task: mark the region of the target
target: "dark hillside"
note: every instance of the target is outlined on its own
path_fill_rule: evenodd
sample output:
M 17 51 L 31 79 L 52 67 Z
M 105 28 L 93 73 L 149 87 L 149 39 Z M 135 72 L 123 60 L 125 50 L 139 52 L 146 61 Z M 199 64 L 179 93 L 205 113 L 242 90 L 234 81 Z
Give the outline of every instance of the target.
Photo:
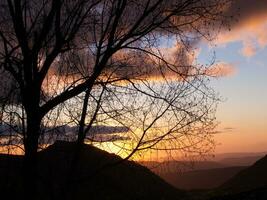
M 227 167 L 229 168 L 224 168 L 210 169 L 200 170 L 190 171 L 182 173 L 176 172 L 178 173 L 170 173 L 162 174 L 161 177 L 169 183 L 174 186 L 178 188 L 190 190 L 195 189 L 210 189 L 215 188 L 227 181 L 235 175 L 240 171 L 246 168 L 247 167 Z
M 228 181 L 221 186 L 220 189 L 229 191 L 234 192 L 240 192 L 252 190 L 259 188 L 267 188 L 267 156 L 266 156 L 259 160 L 253 165 L 239 172 L 238 174 Z
M 267 188 L 257 188 L 259 189 L 255 189 L 247 191 L 234 194 L 228 194 L 211 198 L 208 200 L 266 200 L 267 198 Z
M 79 157 L 76 161 L 76 167 L 72 165 L 75 144 L 67 142 L 57 142 L 39 153 L 38 182 L 38 192 L 40 195 L 40 199 L 73 199 L 77 200 L 82 199 L 99 199 L 103 200 L 108 199 L 112 200 L 127 199 L 181 199 L 183 193 L 168 184 L 148 169 L 131 161 L 127 161 L 113 165 L 122 159 L 114 154 L 110 154 L 104 151 L 88 145 L 83 145 Z M 7 156 L 0 156 L 1 162 L 1 187 L 2 192 L 7 192 L 14 194 L 21 192 L 21 188 L 20 177 L 19 169 L 21 157 Z M 9 159 L 9 167 L 4 165 Z M 9 184 L 7 185 L 3 180 L 8 180 Z M 13 178 L 9 177 L 11 173 Z
M 228 181 L 223 184 L 215 190 L 210 193 L 215 197 L 209 199 L 211 200 L 267 200 L 267 170 L 266 172 L 267 166 L 267 155 L 259 160 L 254 164 L 246 169 L 242 170 L 233 177 Z

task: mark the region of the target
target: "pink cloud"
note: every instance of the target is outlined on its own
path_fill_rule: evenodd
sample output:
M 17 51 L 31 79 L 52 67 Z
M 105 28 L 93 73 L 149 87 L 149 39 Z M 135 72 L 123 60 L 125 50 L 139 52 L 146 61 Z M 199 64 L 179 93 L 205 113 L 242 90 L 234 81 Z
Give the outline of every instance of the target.
M 213 77 L 226 77 L 235 75 L 237 71 L 237 69 L 234 64 L 222 62 L 218 63 L 205 70 L 205 74 L 206 74 Z
M 177 44 L 172 45 L 174 46 L 168 47 L 161 47 L 157 49 L 148 49 L 147 51 L 152 54 L 141 53 L 136 51 L 121 51 L 115 54 L 112 59 L 110 63 L 110 68 L 105 72 L 109 73 L 113 73 L 115 78 L 122 78 L 140 80 L 144 79 L 149 80 L 155 80 L 159 81 L 167 79 L 170 80 L 180 80 L 184 78 L 189 75 L 191 70 L 195 64 L 196 57 L 198 53 L 198 51 L 185 48 L 185 46 Z
M 245 40 L 243 43 L 243 47 L 241 51 L 241 54 L 245 56 L 246 57 L 250 57 L 256 54 L 258 49 L 256 44 L 249 40 Z
M 251 0 L 235 0 L 225 13 L 231 14 L 235 16 L 237 20 L 233 20 L 230 25 L 231 25 L 231 31 L 226 30 L 221 32 L 218 36 L 217 40 L 217 44 L 222 45 L 233 42 L 242 42 L 243 46 L 240 52 L 246 57 L 250 57 L 254 55 L 259 51 L 267 46 L 267 0 L 259 0 L 255 1 Z

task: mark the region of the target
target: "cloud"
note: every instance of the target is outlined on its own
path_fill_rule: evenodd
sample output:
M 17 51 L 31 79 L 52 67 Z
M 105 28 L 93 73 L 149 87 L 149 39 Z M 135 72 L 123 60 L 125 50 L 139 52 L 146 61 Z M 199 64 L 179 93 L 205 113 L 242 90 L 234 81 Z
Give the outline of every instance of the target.
M 92 126 L 86 136 L 86 139 L 97 142 L 109 142 L 121 140 L 130 140 L 130 139 L 127 135 L 128 130 L 129 132 L 129 128 L 124 126 L 112 126 L 98 125 L 94 125 L 96 126 Z M 47 128 L 47 132 L 44 135 L 44 136 L 46 143 L 51 143 L 51 137 L 52 135 L 52 140 L 65 139 L 66 135 L 69 138 L 76 138 L 78 130 L 78 126 L 73 126 L 73 127 L 66 125 L 58 127 L 51 129 Z M 61 133 L 66 133 L 64 134 Z
M 235 127 L 224 127 L 223 130 L 226 131 L 232 131 L 236 129 Z
M 219 35 L 217 39 L 217 43 L 221 45 L 233 42 L 242 42 L 243 46 L 240 52 L 246 57 L 250 57 L 256 54 L 260 50 L 267 46 L 267 33 L 266 35 L 267 27 L 267 0 L 256 0 L 258 1 L 250 0 L 235 0 L 228 8 L 225 12 L 225 14 L 235 16 L 234 20 L 230 21 L 231 31 L 223 30 Z
M 194 45 L 189 44 L 188 47 L 183 44 L 175 43 L 173 40 L 173 45 L 169 47 L 162 47 L 150 49 L 145 49 L 151 53 L 146 53 L 139 51 L 120 51 L 115 54 L 112 58 L 106 71 L 105 77 L 110 76 L 106 74 L 110 74 L 113 73 L 114 78 L 128 79 L 137 80 L 154 80 L 159 81 L 167 79 L 170 80 L 177 80 L 179 81 L 191 74 L 192 70 L 195 64 L 196 58 L 199 52 L 197 49 L 191 49 Z
M 122 136 L 114 134 L 115 135 L 105 135 L 102 134 L 98 135 L 93 135 L 95 136 L 90 135 L 85 138 L 87 139 L 94 142 L 107 142 L 122 141 L 130 140 L 131 138 L 126 136 Z
M 124 133 L 129 131 L 129 128 L 124 126 L 92 126 L 88 134 L 109 134 L 120 133 Z
M 112 126 L 98 125 L 94 125 L 96 126 L 92 126 L 87 134 L 90 135 L 109 135 L 114 134 L 125 133 L 129 131 L 129 128 L 125 126 Z M 51 128 L 52 127 L 43 127 L 44 131 L 45 132 L 41 132 L 45 135 L 47 134 L 50 135 L 55 135 L 65 133 L 70 133 L 75 135 L 78 131 L 78 127 L 77 126 L 73 126 L 63 125 L 64 126 L 59 126 Z M 8 124 L 7 124 L 4 124 L 0 125 L 0 137 L 1 135 L 5 135 L 16 134 L 13 128 L 12 130 Z M 19 126 L 14 127 L 18 129 L 18 130 L 22 128 Z
M 234 1 L 233 1 L 226 11 L 226 14 L 229 15 L 234 15 L 238 14 L 239 15 L 238 20 L 235 24 L 237 26 L 248 23 L 255 22 L 254 19 L 257 18 L 265 18 L 267 14 L 266 15 L 267 4 L 267 0 L 256 0 L 258 1 L 252 0 L 236 0 Z
M 236 129 L 235 127 L 222 127 L 221 129 L 214 131 L 214 134 L 219 134 L 224 133 L 222 134 L 229 133 L 230 133 Z
M 246 39 L 243 43 L 243 47 L 241 51 L 241 54 L 245 56 L 246 57 L 250 57 L 256 54 L 258 48 L 256 46 L 252 41 L 246 41 Z
M 229 133 L 230 133 L 236 129 L 235 127 L 221 127 L 220 129 L 216 129 L 213 133 L 214 134 L 221 134 L 224 133 L 222 134 Z
M 96 142 L 105 142 L 124 141 L 132 139 L 127 135 L 129 128 L 124 126 L 111 126 L 98 125 L 92 126 L 90 130 L 87 134 L 86 139 Z M 76 140 L 77 138 L 78 127 L 74 126 L 62 125 L 64 126 L 53 127 L 55 128 L 47 127 L 43 127 L 44 131 L 43 131 L 39 142 L 42 144 L 49 144 L 53 143 L 57 140 Z M 17 144 L 21 144 L 23 143 L 22 139 L 19 135 L 21 134 L 21 127 L 17 126 L 12 128 L 7 124 L 2 124 L 0 127 L 0 146 L 6 145 Z
M 156 49 L 149 50 L 158 56 L 163 58 L 164 61 L 154 56 L 153 56 L 139 52 L 131 51 L 133 52 L 119 52 L 114 56 L 107 73 L 113 72 L 115 77 L 125 79 L 131 79 L 136 81 L 141 80 L 151 80 L 159 82 L 167 80 L 176 81 L 182 81 L 193 76 L 206 75 L 214 77 L 224 77 L 233 75 L 238 71 L 235 65 L 231 63 L 221 62 L 212 65 L 208 67 L 204 67 L 204 66 L 197 63 L 197 58 L 200 53 L 201 49 L 194 46 L 196 44 L 189 44 L 187 48 L 184 44 L 173 43 L 173 45 L 168 47 L 163 47 Z
M 235 65 L 230 63 L 229 63 L 222 62 L 218 63 L 206 69 L 205 70 L 205 74 L 210 75 L 208 76 L 219 77 L 226 77 L 231 76 L 235 74 L 236 74 L 237 70 L 237 69 Z
M 128 132 L 129 130 L 129 128 L 124 126 L 109 126 L 99 125 L 97 126 L 92 126 L 89 131 L 88 134 L 88 135 L 93 134 L 93 135 L 102 134 L 108 134 L 121 133 Z M 73 133 L 77 133 L 78 129 L 78 127 L 77 126 L 73 126 L 63 125 L 64 126 L 60 126 L 53 128 L 45 127 L 46 131 L 46 133 L 61 133 L 66 132 Z

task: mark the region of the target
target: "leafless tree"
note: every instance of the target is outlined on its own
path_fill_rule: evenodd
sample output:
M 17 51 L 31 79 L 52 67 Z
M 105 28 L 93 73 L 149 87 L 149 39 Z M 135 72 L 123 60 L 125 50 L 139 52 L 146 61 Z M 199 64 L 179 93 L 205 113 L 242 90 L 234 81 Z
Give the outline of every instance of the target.
M 135 153 L 148 149 L 166 150 L 175 150 L 205 153 L 213 145 L 211 137 L 215 119 L 214 114 L 218 98 L 215 93 L 208 85 L 207 69 L 212 66 L 204 66 L 197 64 L 194 55 L 194 45 L 201 40 L 211 40 L 215 29 L 228 22 L 222 14 L 229 0 L 172 0 L 168 1 L 158 0 L 79 0 L 75 1 L 59 0 L 6 0 L 0 2 L 0 46 L 1 82 L 1 122 L 16 131 L 22 139 L 27 173 L 31 176 L 41 138 L 46 136 L 41 127 L 78 126 L 77 135 L 73 138 L 81 144 L 85 141 L 96 144 L 102 141 L 111 142 L 124 152 L 124 157 L 128 158 Z M 123 134 L 107 135 L 91 131 L 97 127 L 109 126 L 126 128 Z

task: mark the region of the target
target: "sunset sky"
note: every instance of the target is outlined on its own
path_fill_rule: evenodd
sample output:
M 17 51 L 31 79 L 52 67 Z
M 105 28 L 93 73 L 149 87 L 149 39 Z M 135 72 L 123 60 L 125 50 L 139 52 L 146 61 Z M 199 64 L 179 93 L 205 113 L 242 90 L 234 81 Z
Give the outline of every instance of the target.
M 191 134 L 200 127 L 199 122 L 206 126 L 198 132 L 201 137 L 201 131 L 207 137 L 213 130 L 213 114 L 213 102 L 207 101 L 202 101 L 202 96 L 213 101 L 216 95 L 208 95 L 200 89 L 206 84 L 202 79 L 202 74 L 216 76 L 211 79 L 210 85 L 219 96 L 221 100 L 218 105 L 216 116 L 219 124 L 215 131 L 216 153 L 237 152 L 267 152 L 267 5 L 267 0 L 235 0 L 230 4 L 224 4 L 215 10 L 220 14 L 227 16 L 214 19 L 206 18 L 192 23 L 192 28 L 183 25 L 179 25 L 180 21 L 173 17 L 172 22 L 181 26 L 182 34 L 168 34 L 160 29 L 153 32 L 157 38 L 154 43 L 154 36 L 148 39 L 149 43 L 140 40 L 141 49 L 150 52 L 149 57 L 146 52 L 141 54 L 134 50 L 118 50 L 112 55 L 110 64 L 97 81 L 104 83 L 106 79 L 111 82 L 118 79 L 118 84 L 110 84 L 110 90 L 114 90 L 116 94 L 113 99 L 108 96 L 106 98 L 108 110 L 102 113 L 114 112 L 113 106 L 119 110 L 127 109 L 121 113 L 126 116 L 116 119 L 107 117 L 96 119 L 96 126 L 117 126 L 123 124 L 126 128 L 123 137 L 119 136 L 111 141 L 133 143 L 139 140 L 132 140 L 137 135 L 136 139 L 144 138 L 141 133 L 147 134 L 149 129 L 153 134 L 149 135 L 147 141 L 153 141 L 150 137 L 166 141 L 173 141 L 165 138 L 171 126 L 176 123 L 181 126 L 175 131 L 185 137 L 174 137 L 177 141 L 181 139 L 182 145 L 175 143 L 179 148 L 184 149 L 180 146 L 193 146 L 201 143 L 201 147 L 208 148 L 207 153 L 214 148 L 213 141 L 208 139 L 199 137 L 201 142 L 192 142 L 191 137 L 187 137 L 188 130 L 183 128 L 194 124 L 197 128 L 191 130 Z M 57 59 L 52 64 L 43 85 L 43 93 L 51 100 L 61 93 L 76 87 L 84 77 L 90 77 L 93 71 L 96 49 L 93 41 L 88 52 L 87 42 L 84 49 L 77 51 L 77 55 L 81 56 L 81 67 L 71 71 L 68 67 L 69 61 L 64 59 Z M 175 96 L 178 90 L 183 101 L 177 100 L 177 104 L 180 103 L 177 110 L 167 109 L 170 113 L 165 112 L 161 115 L 156 111 L 164 109 L 165 103 L 172 105 L 171 95 Z M 5 96 L 13 80 L 9 78 L 0 78 L 7 87 L 0 92 L 0 97 Z M 77 113 L 81 102 L 79 98 L 69 102 L 70 108 Z M 64 124 L 68 121 L 73 122 L 72 115 L 66 114 L 64 109 L 59 125 Z M 196 75 L 201 79 L 192 79 L 197 83 L 190 84 L 187 88 L 187 80 L 183 74 Z M 161 95 L 166 99 L 159 105 L 161 98 L 154 98 L 158 101 L 150 100 L 148 93 L 152 91 L 152 95 L 157 94 Z M 188 109 L 185 116 L 190 116 L 189 121 L 185 122 L 186 117 L 176 116 L 176 112 Z M 129 12 L 125 19 L 133 21 L 133 13 Z M 211 106 L 209 113 L 205 112 L 205 102 Z M 95 86 L 95 95 L 100 97 L 100 89 Z M 45 63 L 45 56 L 41 56 L 39 64 Z M 140 96 L 131 95 L 130 88 Z M 133 83 L 127 79 L 134 79 L 136 85 L 132 88 Z M 162 62 L 161 57 L 170 65 L 166 65 Z M 159 120 L 151 120 L 155 117 L 160 115 Z M 202 122 L 200 118 L 207 119 L 206 123 Z M 141 81 L 143 79 L 151 82 L 151 84 Z M 43 107 L 49 101 L 45 98 Z M 184 96 L 183 91 L 191 91 Z M 192 96 L 187 98 L 193 88 Z M 119 151 L 117 147 L 113 147 L 115 152 Z M 195 121 L 193 116 L 199 116 Z M 52 126 L 48 122 L 47 127 Z M 71 126 L 77 126 L 74 122 Z M 166 135 L 159 138 L 158 135 Z M 124 34 L 124 23 L 122 28 Z M 203 38 L 212 39 L 208 41 Z M 207 141 L 209 145 L 203 144 Z M 107 91 L 105 95 L 110 95 Z M 180 105 L 183 109 L 179 110 Z
M 202 43 L 199 57 L 199 61 L 203 63 L 207 63 L 207 58 L 211 57 L 213 51 L 216 51 L 216 61 L 224 63 L 226 67 L 224 76 L 212 81 L 215 90 L 219 92 L 223 100 L 219 105 L 217 113 L 217 118 L 220 123 L 216 137 L 216 142 L 221 144 L 216 147 L 216 153 L 229 152 L 248 152 L 267 151 L 267 59 L 267 0 L 238 0 L 230 11 L 235 15 L 235 10 L 240 9 L 238 16 L 238 20 L 232 24 L 231 31 L 225 30 L 219 35 L 216 42 L 216 46 L 211 47 Z

